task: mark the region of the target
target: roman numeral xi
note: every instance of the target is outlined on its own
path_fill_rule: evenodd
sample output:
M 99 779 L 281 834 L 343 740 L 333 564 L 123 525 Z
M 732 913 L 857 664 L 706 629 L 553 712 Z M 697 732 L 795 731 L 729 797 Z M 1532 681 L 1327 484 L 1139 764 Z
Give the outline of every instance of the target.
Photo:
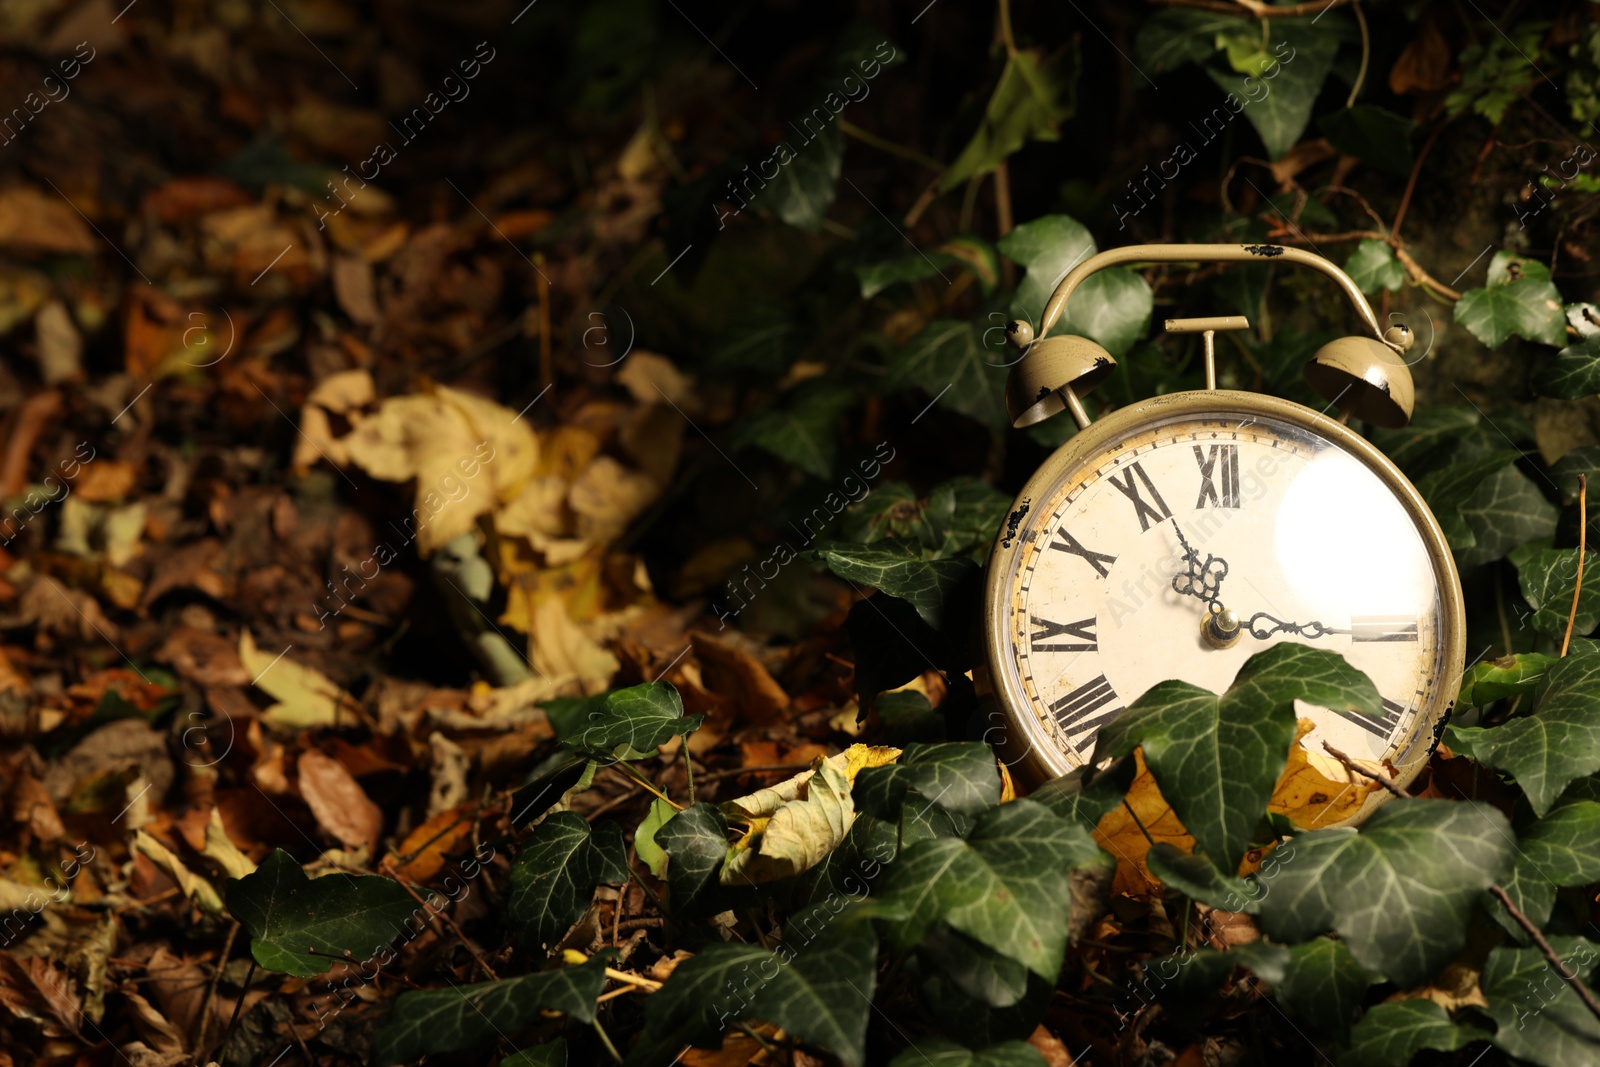
M 1171 513 L 1141 465 L 1136 461 L 1131 463 L 1120 482 L 1115 474 L 1107 476 L 1109 482 L 1127 497 L 1134 506 L 1143 532 L 1148 530 L 1152 521 L 1159 523 L 1171 517 Z

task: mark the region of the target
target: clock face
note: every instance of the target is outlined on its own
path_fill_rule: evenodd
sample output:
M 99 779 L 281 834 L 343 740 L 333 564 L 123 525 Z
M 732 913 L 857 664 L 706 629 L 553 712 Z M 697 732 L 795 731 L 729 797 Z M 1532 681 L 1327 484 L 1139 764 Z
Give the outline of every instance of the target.
M 996 667 L 1016 713 L 1037 721 L 1028 734 L 1048 740 L 1060 756 L 1044 753 L 1041 761 L 1060 772 L 1088 761 L 1097 731 L 1157 682 L 1177 678 L 1221 693 L 1251 655 L 1288 640 L 1337 652 L 1374 680 L 1384 700 L 1381 719 L 1299 703 L 1296 712 L 1316 725 L 1300 742 L 1321 763 L 1324 740 L 1357 760 L 1386 760 L 1397 766 L 1425 758 L 1432 740 L 1432 723 L 1455 681 L 1449 614 L 1424 533 L 1398 494 L 1370 463 L 1296 421 L 1246 411 L 1232 416 L 1215 403 L 1205 414 L 1147 418 L 1117 433 L 1072 468 L 1030 484 L 1026 512 L 1010 532 L 1001 613 L 994 618 Z M 1235 612 L 1245 631 L 1223 648 L 1202 629 L 1213 606 Z

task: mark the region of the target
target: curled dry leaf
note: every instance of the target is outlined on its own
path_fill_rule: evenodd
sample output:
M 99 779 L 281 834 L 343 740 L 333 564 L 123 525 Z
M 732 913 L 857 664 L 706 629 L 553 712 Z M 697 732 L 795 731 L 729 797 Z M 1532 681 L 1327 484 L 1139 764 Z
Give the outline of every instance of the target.
M 671 361 L 661 355 L 645 350 L 634 350 L 616 371 L 616 381 L 627 389 L 637 401 L 643 404 L 660 404 L 669 402 L 687 411 L 698 407 L 693 388 L 693 380 L 679 371 Z
M 731 698 L 746 720 L 755 723 L 769 722 L 778 716 L 789 704 L 789 697 L 752 653 L 732 642 L 705 632 L 693 632 L 690 637 L 701 668 L 705 688 L 718 695 Z
M 218 915 L 223 913 L 223 903 L 219 894 L 207 879 L 191 871 L 175 853 L 159 840 L 143 829 L 135 830 L 133 845 L 134 850 L 141 853 L 171 878 L 185 898 L 191 900 L 209 914 Z
M 275 656 L 257 649 L 250 631 L 241 631 L 239 657 L 246 670 L 252 675 L 254 685 L 268 693 L 278 701 L 259 716 L 261 723 L 285 733 L 292 733 L 318 726 L 327 726 L 349 721 L 360 714 L 359 705 L 337 685 L 315 669 L 299 664 L 289 658 L 287 649 Z
M 349 848 L 366 850 L 370 856 L 375 850 L 384 824 L 382 811 L 365 793 L 357 781 L 340 762 L 314 749 L 302 754 L 297 763 L 297 778 L 300 793 L 323 830 Z
M 41 958 L 15 959 L 10 953 L 0 953 L 0 1004 L 17 1016 L 38 1023 L 47 1035 L 57 1037 L 78 1034 L 83 1018 L 82 1004 L 72 976 L 61 963 Z

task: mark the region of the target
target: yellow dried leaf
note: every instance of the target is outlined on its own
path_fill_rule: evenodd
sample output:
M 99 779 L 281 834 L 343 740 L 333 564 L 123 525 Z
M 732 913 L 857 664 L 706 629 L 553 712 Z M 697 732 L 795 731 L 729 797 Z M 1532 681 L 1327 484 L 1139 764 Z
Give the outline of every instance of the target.
M 140 829 L 135 831 L 133 846 L 145 855 L 175 882 L 184 896 L 193 901 L 210 914 L 222 914 L 223 902 L 216 890 L 207 880 L 189 870 L 175 854 L 157 839 Z
M 558 598 L 549 598 L 536 606 L 530 617 L 529 640 L 532 663 L 538 673 L 551 678 L 566 676 L 575 677 L 584 694 L 591 695 L 604 691 L 621 664 L 616 657 L 584 633 L 569 617 L 563 604 Z
M 360 708 L 351 697 L 324 675 L 314 669 L 294 662 L 286 653 L 275 657 L 257 649 L 249 629 L 240 632 L 239 660 L 254 679 L 254 684 L 278 701 L 258 717 L 264 725 L 288 733 L 348 721 L 358 714 Z
M 1374 791 L 1381 788 L 1376 782 L 1359 777 L 1353 782 L 1336 780 L 1323 774 L 1299 741 L 1316 726 L 1310 719 L 1299 719 L 1297 727 L 1296 743 L 1291 748 L 1287 766 L 1276 787 L 1268 811 L 1286 816 L 1298 826 L 1308 829 L 1331 826 L 1356 813 Z
M 653 479 L 626 466 L 608 456 L 600 456 L 595 459 L 572 485 L 568 495 L 568 504 L 577 516 L 577 533 L 582 539 L 602 545 L 609 545 L 619 538 L 631 522 L 658 498 L 662 489 Z
M 1186 852 L 1192 851 L 1194 842 L 1162 796 L 1153 777 L 1145 766 L 1142 750 L 1136 748 L 1137 773 L 1125 797 L 1126 803 L 1114 807 L 1101 818 L 1094 833 L 1095 841 L 1117 859 L 1117 868 L 1113 883 L 1113 893 L 1144 896 L 1156 891 L 1160 884 L 1150 873 L 1144 861 L 1150 847 L 1145 831 L 1156 841 L 1165 841 Z

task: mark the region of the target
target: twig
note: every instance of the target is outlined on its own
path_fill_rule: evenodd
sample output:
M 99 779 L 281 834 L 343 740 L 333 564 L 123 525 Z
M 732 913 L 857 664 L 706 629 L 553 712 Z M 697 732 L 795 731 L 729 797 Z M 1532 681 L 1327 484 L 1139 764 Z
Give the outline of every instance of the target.
M 746 774 L 787 772 L 794 773 L 810 769 L 811 763 L 780 764 L 756 765 L 711 772 L 702 772 L 699 779 L 703 783 Z
M 945 168 L 944 164 L 916 150 L 885 139 L 855 124 L 841 118 L 836 122 L 841 133 L 883 151 L 915 163 L 932 170 L 942 173 Z
M 1498 884 L 1489 886 L 1489 892 L 1496 897 L 1509 914 L 1537 945 L 1548 962 L 1558 975 L 1572 987 L 1591 1014 L 1600 1020 L 1600 1002 L 1596 1001 L 1594 994 L 1575 972 L 1568 972 L 1553 948 L 1538 929 L 1514 904 L 1505 890 Z
M 257 965 L 252 955 L 251 962 L 241 987 L 241 992 L 226 1028 L 216 1047 L 219 1051 L 225 1048 L 228 1039 L 231 1035 L 237 1022 L 243 1004 L 249 992 L 249 987 Z
M 1423 164 L 1442 131 L 1449 123 L 1449 119 L 1437 126 L 1417 156 L 1397 210 L 1391 230 L 1391 235 L 1397 240 Z
M 1002 41 L 1006 49 L 1008 57 L 1015 57 L 1018 51 L 1012 31 L 1009 0 L 999 0 L 998 6 L 999 28 Z
M 1362 48 L 1361 62 L 1346 103 L 1347 110 L 1354 106 L 1367 74 L 1371 51 L 1369 30 L 1365 16 L 1358 0 L 1351 0 L 1351 6 L 1359 26 Z
M 1580 518 L 1579 544 L 1573 597 L 1560 653 L 1562 659 L 1567 655 L 1578 609 L 1586 552 L 1586 475 L 1578 474 Z
M 1285 7 L 1275 7 L 1253 0 L 1238 0 L 1234 3 L 1226 3 L 1219 0 L 1154 0 L 1158 5 L 1188 7 L 1224 14 L 1235 15 L 1241 18 L 1254 17 L 1258 19 L 1269 18 L 1299 17 L 1318 13 L 1351 2 L 1351 0 L 1317 0 Z
M 1013 230 L 1013 221 L 1008 168 L 1006 161 L 1002 160 L 994 169 L 994 189 L 998 236 L 1003 238 Z M 1002 261 L 1003 280 L 1007 288 L 1015 284 L 1015 266 L 1008 257 Z
M 450 916 L 443 911 L 434 911 L 394 869 L 389 857 L 385 857 L 384 862 L 379 865 L 379 872 L 386 874 L 394 880 L 427 912 L 434 918 L 441 921 L 457 937 L 472 956 L 482 971 L 492 980 L 498 980 L 498 975 L 467 938 Z
M 1365 769 L 1356 765 L 1350 757 L 1324 740 L 1323 746 L 1326 751 L 1345 766 L 1346 770 L 1354 774 L 1358 774 L 1375 781 L 1396 797 L 1407 799 L 1412 799 L 1410 794 L 1391 780 L 1374 772 Z
M 201 1028 L 196 1043 L 197 1051 L 203 1048 L 210 1021 L 209 1014 L 216 995 L 219 982 L 241 924 L 236 919 L 232 924 L 227 935 L 199 1014 Z
M 609 1037 L 598 1018 L 595 1018 L 592 1024 L 602 1043 L 615 1063 L 623 1064 L 623 1058 Z

